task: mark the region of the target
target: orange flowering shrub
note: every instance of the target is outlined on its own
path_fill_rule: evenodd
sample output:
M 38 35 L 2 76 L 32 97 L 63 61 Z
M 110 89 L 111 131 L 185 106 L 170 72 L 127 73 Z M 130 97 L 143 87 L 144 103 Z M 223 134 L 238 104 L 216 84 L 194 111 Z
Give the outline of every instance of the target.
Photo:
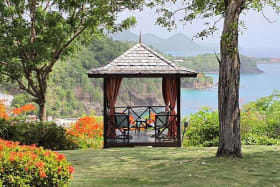
M 9 116 L 8 113 L 12 113 L 14 115 L 12 116 L 17 116 L 22 114 L 26 114 L 28 112 L 36 110 L 36 106 L 32 104 L 27 104 L 21 107 L 12 109 L 12 110 L 8 112 L 7 113 L 6 108 L 3 101 L 0 100 L 0 119 L 2 119 L 9 120 Z
M 7 141 L 0 139 L 0 185 L 3 186 L 67 186 L 69 183 L 73 173 L 74 169 L 66 159 L 64 155 L 49 150 L 45 150 L 41 147 L 39 148 L 35 146 L 28 146 L 26 145 L 20 146 L 18 142 Z
M 0 120 L 2 118 L 6 120 L 10 119 L 9 118 L 9 117 L 6 111 L 6 108 L 3 101 L 0 100 Z
M 13 115 L 19 115 L 27 112 L 36 110 L 36 109 L 35 105 L 31 104 L 27 104 L 23 106 L 20 106 L 22 107 L 12 109 L 12 111 L 11 111 Z
M 72 139 L 75 143 L 79 145 L 80 148 L 102 148 L 103 146 L 103 123 L 99 120 L 96 119 L 96 117 L 86 116 L 79 118 L 78 121 L 69 128 L 67 130 L 68 137 Z

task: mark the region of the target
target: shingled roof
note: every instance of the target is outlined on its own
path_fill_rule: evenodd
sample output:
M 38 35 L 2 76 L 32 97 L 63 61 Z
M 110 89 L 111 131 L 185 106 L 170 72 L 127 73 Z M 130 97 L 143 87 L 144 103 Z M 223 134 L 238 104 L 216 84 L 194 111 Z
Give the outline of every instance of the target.
M 155 52 L 150 48 L 141 43 L 138 43 L 120 56 L 116 58 L 111 62 L 103 67 L 93 68 L 88 72 L 88 77 L 163 77 L 167 76 L 186 77 L 196 77 L 197 73 L 186 68 L 177 65 L 171 62 Z

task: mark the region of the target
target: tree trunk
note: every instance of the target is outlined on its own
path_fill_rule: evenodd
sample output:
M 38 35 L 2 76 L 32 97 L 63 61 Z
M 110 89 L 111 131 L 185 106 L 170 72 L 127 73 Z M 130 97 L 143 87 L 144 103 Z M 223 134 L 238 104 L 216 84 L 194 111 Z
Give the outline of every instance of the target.
M 39 117 L 40 121 L 46 121 L 47 120 L 46 115 L 46 102 L 41 102 L 39 105 Z
M 219 86 L 218 93 L 219 97 L 218 101 L 219 117 L 219 145 L 217 153 L 217 157 L 242 157 L 241 149 L 240 132 L 240 120 L 239 97 L 240 71 L 240 61 L 238 47 L 238 29 L 239 17 L 241 12 L 244 5 L 243 0 L 231 0 L 226 6 L 226 12 L 225 16 L 223 32 L 221 40 L 221 49 L 220 47 L 221 58 L 219 66 Z

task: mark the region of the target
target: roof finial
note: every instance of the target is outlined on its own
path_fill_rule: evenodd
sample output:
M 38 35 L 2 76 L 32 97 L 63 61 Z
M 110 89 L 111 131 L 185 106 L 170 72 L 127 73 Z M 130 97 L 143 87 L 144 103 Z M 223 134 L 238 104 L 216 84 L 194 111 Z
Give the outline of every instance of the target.
M 139 42 L 140 43 L 142 43 L 142 38 L 141 31 L 140 29 Z

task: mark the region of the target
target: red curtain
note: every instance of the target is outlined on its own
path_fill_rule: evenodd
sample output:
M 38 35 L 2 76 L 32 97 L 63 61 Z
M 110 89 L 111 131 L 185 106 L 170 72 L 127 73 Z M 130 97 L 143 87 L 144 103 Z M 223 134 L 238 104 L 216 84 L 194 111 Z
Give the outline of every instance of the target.
M 116 135 L 115 128 L 116 130 L 115 117 L 114 119 L 115 110 L 115 106 L 119 90 L 121 85 L 122 79 L 123 78 L 108 78 L 104 81 L 106 81 L 106 96 L 109 106 L 110 114 L 108 130 L 107 135 L 110 137 L 115 137 Z
M 168 136 L 175 137 L 177 134 L 177 119 L 175 109 L 177 99 L 178 91 L 178 82 L 177 78 L 163 78 L 162 83 L 162 89 L 163 97 L 166 107 L 167 105 L 167 110 L 169 110 L 168 106 L 170 105 L 170 114 L 173 116 L 170 116 L 169 121 L 168 132 Z

